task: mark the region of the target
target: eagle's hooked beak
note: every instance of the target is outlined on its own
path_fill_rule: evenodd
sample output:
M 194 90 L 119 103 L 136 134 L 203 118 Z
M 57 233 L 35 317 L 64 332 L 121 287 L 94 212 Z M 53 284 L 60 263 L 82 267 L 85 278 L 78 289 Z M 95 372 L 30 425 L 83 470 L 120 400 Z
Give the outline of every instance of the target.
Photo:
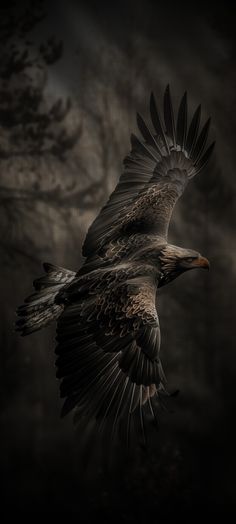
M 201 268 L 209 270 L 210 268 L 210 264 L 208 259 L 204 257 L 200 256 L 191 263 L 192 267 Z

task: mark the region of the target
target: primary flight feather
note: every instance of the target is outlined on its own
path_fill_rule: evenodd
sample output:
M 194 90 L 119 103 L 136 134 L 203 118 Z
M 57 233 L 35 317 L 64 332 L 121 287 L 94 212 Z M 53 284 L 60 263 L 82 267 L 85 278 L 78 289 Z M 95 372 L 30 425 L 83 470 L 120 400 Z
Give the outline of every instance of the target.
M 127 442 L 132 418 L 138 415 L 141 431 L 144 436 L 144 416 L 147 412 L 152 418 L 156 419 L 156 409 L 162 395 L 166 393 L 166 381 L 160 359 L 160 327 L 158 313 L 158 288 L 170 282 L 185 271 L 195 268 L 209 268 L 208 260 L 195 251 L 168 244 L 168 229 L 173 209 L 189 181 L 206 166 L 215 143 L 206 148 L 210 119 L 200 129 L 201 107 L 197 108 L 188 126 L 187 93 L 181 100 L 176 122 L 174 115 L 169 85 L 164 94 L 164 121 L 160 115 L 153 93 L 150 99 L 150 115 L 153 129 L 146 124 L 141 116 L 137 114 L 137 124 L 142 138 L 131 135 L 131 151 L 124 161 L 124 171 L 115 189 L 88 231 L 83 247 L 84 263 L 77 273 L 49 264 L 44 264 L 46 275 L 34 281 L 35 293 L 26 299 L 24 304 L 18 308 L 17 330 L 24 336 L 45 326 L 53 320 L 57 320 L 57 377 L 61 379 L 60 392 L 65 401 L 62 410 L 63 416 L 75 408 L 77 419 L 94 417 L 100 426 L 107 425 L 112 435 L 120 424 L 125 424 Z

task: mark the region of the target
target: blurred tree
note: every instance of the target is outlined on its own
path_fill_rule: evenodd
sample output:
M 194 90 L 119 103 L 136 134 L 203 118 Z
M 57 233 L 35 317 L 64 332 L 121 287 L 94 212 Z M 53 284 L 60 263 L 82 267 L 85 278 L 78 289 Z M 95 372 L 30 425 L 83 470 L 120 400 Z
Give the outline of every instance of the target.
M 0 68 L 0 154 L 1 170 L 0 201 L 5 214 L 1 224 L 1 240 L 0 247 L 13 262 L 17 255 L 26 255 L 33 260 L 38 260 L 33 254 L 33 239 L 38 226 L 35 217 L 35 202 L 50 204 L 56 207 L 65 202 L 68 195 L 55 178 L 55 172 L 64 172 L 57 166 L 63 163 L 73 149 L 82 133 L 81 125 L 71 125 L 71 99 L 55 98 L 51 104 L 45 90 L 47 84 L 49 67 L 55 64 L 63 56 L 63 43 L 52 36 L 42 43 L 36 43 L 34 30 L 42 23 L 46 15 L 44 2 L 40 0 L 31 0 L 26 4 L 11 2 L 1 9 L 0 26 L 0 45 L 2 50 Z M 74 185 L 69 181 L 61 185 L 68 185 L 69 197 Z M 29 222 L 33 220 L 35 227 L 30 231 Z M 47 215 L 48 211 L 43 208 L 38 211 Z M 21 228 L 17 228 L 17 223 L 21 224 Z
M 0 86 L 0 132 L 1 136 L 0 151 L 0 158 L 12 158 L 16 156 L 31 155 L 41 155 L 47 153 L 57 156 L 61 160 L 65 159 L 66 154 L 76 143 L 80 132 L 80 128 L 75 129 L 70 135 L 63 124 L 72 104 L 68 98 L 64 103 L 61 99 L 56 100 L 49 108 L 45 100 L 44 91 L 47 81 L 47 68 L 55 63 L 62 57 L 63 49 L 62 41 L 58 41 L 53 37 L 49 37 L 46 42 L 40 44 L 38 48 L 30 39 L 30 35 L 35 28 L 45 17 L 43 2 L 39 0 L 31 0 L 26 7 L 18 6 L 12 1 L 2 13 L 0 24 L 0 44 L 3 50 L 1 57 L 0 72 L 1 81 Z

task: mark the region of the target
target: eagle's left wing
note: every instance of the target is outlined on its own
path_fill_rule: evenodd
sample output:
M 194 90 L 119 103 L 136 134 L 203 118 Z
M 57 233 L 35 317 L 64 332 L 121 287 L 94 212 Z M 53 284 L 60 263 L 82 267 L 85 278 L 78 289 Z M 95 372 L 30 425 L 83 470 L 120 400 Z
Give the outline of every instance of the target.
M 157 281 L 152 268 L 129 264 L 112 269 L 94 271 L 75 280 L 67 289 L 65 298 L 71 302 L 58 320 L 57 337 L 58 343 L 56 351 L 58 357 L 56 362 L 58 369 L 57 376 L 63 379 L 61 385 L 61 396 L 66 398 L 63 409 L 64 414 L 76 407 L 82 415 L 95 416 L 98 422 L 110 420 L 115 428 L 117 420 L 123 417 L 127 420 L 138 405 L 141 417 L 144 405 L 148 404 L 150 412 L 153 413 L 159 392 L 164 390 L 165 379 L 159 357 L 160 341 L 160 328 L 156 305 L 156 289 Z
M 176 126 L 169 87 L 167 87 L 164 97 L 164 125 L 158 111 L 153 94 L 150 100 L 150 111 L 154 132 L 150 130 L 140 115 L 137 115 L 137 124 L 144 140 L 141 140 L 132 134 L 131 139 L 132 149 L 129 156 L 125 158 L 124 163 L 125 168 L 115 189 L 111 195 L 109 200 L 90 227 L 83 246 L 83 254 L 87 257 L 97 251 L 111 240 L 133 232 L 154 232 L 163 238 L 167 238 L 169 224 L 174 205 L 183 192 L 188 181 L 203 169 L 208 161 L 214 147 L 214 143 L 206 149 L 210 120 L 209 118 L 199 133 L 201 108 L 197 108 L 188 128 L 187 115 L 187 97 L 185 93 L 180 104 Z

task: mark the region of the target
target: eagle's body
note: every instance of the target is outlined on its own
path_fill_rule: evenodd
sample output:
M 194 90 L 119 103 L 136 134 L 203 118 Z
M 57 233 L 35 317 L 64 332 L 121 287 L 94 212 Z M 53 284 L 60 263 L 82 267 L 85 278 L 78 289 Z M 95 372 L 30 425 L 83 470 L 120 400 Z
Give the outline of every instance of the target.
M 83 247 L 84 265 L 75 273 L 47 264 L 43 265 L 47 274 L 34 282 L 36 293 L 27 299 L 18 310 L 19 318 L 17 328 L 24 335 L 41 328 L 57 318 L 57 376 L 63 379 L 61 383 L 61 395 L 66 398 L 62 412 L 66 413 L 77 407 L 77 417 L 87 416 L 94 417 L 101 424 L 111 421 L 108 425 L 112 434 L 125 420 L 128 437 L 130 422 L 134 414 L 138 412 L 142 429 L 145 410 L 155 419 L 155 409 L 161 394 L 165 393 L 165 378 L 159 357 L 160 347 L 160 328 L 158 314 L 158 288 L 170 282 L 186 270 L 199 267 L 209 268 L 209 262 L 197 252 L 168 244 L 167 236 L 169 223 L 174 205 L 182 194 L 189 180 L 203 169 L 213 148 L 212 144 L 205 153 L 209 120 L 199 134 L 200 108 L 197 109 L 188 128 L 187 123 L 187 100 L 185 94 L 180 104 L 176 129 L 169 89 L 167 88 L 164 98 L 164 127 L 152 95 L 150 108 L 154 134 L 149 129 L 138 114 L 138 125 L 144 140 L 140 141 L 137 137 L 131 136 L 132 149 L 130 155 L 124 160 L 125 170 L 108 202 L 90 227 Z

